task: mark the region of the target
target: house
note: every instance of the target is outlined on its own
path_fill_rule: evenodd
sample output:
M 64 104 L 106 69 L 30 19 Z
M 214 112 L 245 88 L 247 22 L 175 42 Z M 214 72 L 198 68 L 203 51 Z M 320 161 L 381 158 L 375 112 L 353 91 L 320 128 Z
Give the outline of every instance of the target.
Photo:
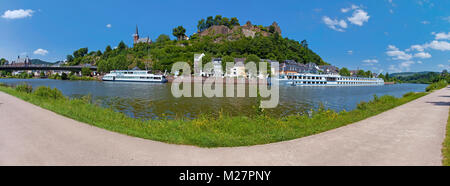
M 206 77 L 223 77 L 224 73 L 223 74 L 222 63 L 222 59 L 220 58 L 216 58 L 212 59 L 213 68 L 209 71 L 203 71 L 202 69 L 201 76 Z M 208 63 L 210 62 L 206 62 L 204 63 Z
M 280 75 L 282 75 L 295 74 L 300 73 L 306 69 L 306 66 L 302 64 L 297 63 L 295 60 L 286 60 L 281 63 L 280 62 L 279 72 L 280 70 Z
M 231 77 L 246 77 L 245 64 L 245 58 L 235 58 L 234 61 L 235 64 L 233 68 L 229 69 L 226 73 L 227 73 L 226 76 Z
M 12 66 L 16 66 L 20 67 L 23 66 L 27 66 L 31 65 L 31 61 L 28 56 L 25 58 L 21 58 L 19 55 L 16 61 L 13 61 L 9 64 Z
M 321 71 L 326 74 L 339 74 L 339 69 L 337 67 L 330 65 L 321 65 L 323 66 L 319 66 L 320 71 Z

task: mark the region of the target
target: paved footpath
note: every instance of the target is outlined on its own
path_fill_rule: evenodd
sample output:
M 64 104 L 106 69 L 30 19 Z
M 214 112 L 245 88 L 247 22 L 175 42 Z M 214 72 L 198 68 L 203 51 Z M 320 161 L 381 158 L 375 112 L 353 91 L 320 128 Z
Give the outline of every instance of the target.
M 4 93 L 0 91 L 0 165 L 235 165 L 239 166 L 244 165 L 441 165 L 441 151 L 450 104 L 450 88 L 446 88 L 376 116 L 350 125 L 316 135 L 290 141 L 249 147 L 205 149 L 191 146 L 173 145 L 131 137 L 111 132 L 72 120 L 36 106 Z

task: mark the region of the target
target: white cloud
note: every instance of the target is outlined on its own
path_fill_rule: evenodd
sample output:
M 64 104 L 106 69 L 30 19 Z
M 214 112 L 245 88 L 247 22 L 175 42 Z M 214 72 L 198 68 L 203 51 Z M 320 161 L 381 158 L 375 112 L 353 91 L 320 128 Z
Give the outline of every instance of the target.
M 431 54 L 424 52 L 419 52 L 421 53 L 417 53 L 413 56 L 416 58 L 418 58 L 427 59 L 432 57 Z
M 410 54 L 405 53 L 404 51 L 400 51 L 398 48 L 393 45 L 389 45 L 388 47 L 388 51 L 385 53 L 389 56 L 394 58 L 391 59 L 398 60 L 410 60 L 413 56 Z
M 444 17 L 441 19 L 450 23 L 450 16 L 446 17 Z
M 424 62 L 420 61 L 417 61 L 418 64 L 422 64 Z
M 29 17 L 31 17 L 34 12 L 33 10 L 29 9 L 25 10 L 23 9 L 20 9 L 16 10 L 9 10 L 5 11 L 3 15 L 0 17 L 7 19 L 19 19 Z
M 446 51 L 450 51 L 450 43 L 446 41 L 437 41 L 435 40 L 430 43 L 428 43 L 422 46 L 425 48 L 431 48 L 437 50 Z
M 346 54 L 352 55 L 354 53 L 352 52 L 354 51 L 350 50 L 346 52 L 348 53 Z
M 425 25 L 430 24 L 430 22 L 428 21 L 422 21 L 421 23 Z
M 340 32 L 344 32 L 345 30 L 343 29 L 347 28 L 348 25 L 347 25 L 346 21 L 342 20 L 338 21 L 337 19 L 332 19 L 326 16 L 325 15 L 322 19 L 325 24 L 330 28 L 332 29 Z
M 347 18 L 350 23 L 351 21 L 351 23 L 359 26 L 363 26 L 364 22 L 368 22 L 368 21 L 370 18 L 371 17 L 367 15 L 369 14 L 363 10 L 359 9 L 358 9 L 354 11 L 352 17 Z
M 44 56 L 49 53 L 47 50 L 39 48 L 40 49 L 35 50 L 33 53 L 33 54 L 40 55 Z
M 363 60 L 363 62 L 369 65 L 372 65 L 378 63 L 378 60 L 374 59 L 365 59 L 367 60 Z
M 407 51 L 414 50 L 421 52 L 425 51 L 424 50 L 424 47 L 421 45 L 412 45 L 409 50 L 408 48 Z
M 439 64 L 438 67 L 438 68 L 443 69 L 450 69 L 450 65 Z
M 341 11 L 342 13 L 346 13 L 350 11 L 352 9 L 350 8 L 342 8 Z
M 113 26 L 111 24 L 107 24 L 106 26 L 107 28 L 111 28 Z
M 410 71 L 411 64 L 412 65 L 416 63 L 413 61 L 405 61 L 403 62 L 402 62 L 396 65 L 391 65 L 389 66 L 389 70 L 395 72 L 401 72 Z
M 450 32 L 446 33 L 444 32 L 440 32 L 442 33 L 431 33 L 436 36 L 435 39 L 438 40 L 450 40 Z

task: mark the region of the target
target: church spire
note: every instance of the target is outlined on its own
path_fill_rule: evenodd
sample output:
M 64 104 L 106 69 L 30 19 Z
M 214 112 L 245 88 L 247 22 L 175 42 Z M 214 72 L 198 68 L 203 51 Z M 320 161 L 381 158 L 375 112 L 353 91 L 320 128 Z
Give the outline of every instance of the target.
M 138 32 L 138 26 L 136 24 L 136 33 L 134 34 L 139 35 Z
M 138 44 L 137 43 L 139 39 L 138 27 L 136 24 L 136 32 L 133 36 L 134 42 L 134 44 Z

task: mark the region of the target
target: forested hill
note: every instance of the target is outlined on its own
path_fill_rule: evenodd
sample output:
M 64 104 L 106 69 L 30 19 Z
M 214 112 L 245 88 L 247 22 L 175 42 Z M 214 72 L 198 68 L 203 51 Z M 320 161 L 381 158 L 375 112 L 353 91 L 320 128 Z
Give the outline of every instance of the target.
M 441 73 L 437 72 L 416 72 L 396 73 L 390 75 L 390 76 L 395 78 L 402 82 L 407 83 L 411 83 L 430 84 L 436 82 L 442 79 L 446 79 L 448 82 L 450 79 L 450 77 L 449 77 L 447 72 L 445 71 Z
M 93 51 L 89 52 L 87 48 L 83 48 L 76 51 L 72 55 L 68 55 L 67 59 L 70 65 L 75 65 L 89 63 L 98 66 L 100 71 L 107 72 L 113 69 L 130 69 L 136 66 L 142 69 L 149 68 L 156 70 L 170 70 L 173 63 L 181 61 L 188 62 L 193 65 L 193 57 L 195 53 L 206 53 L 204 61 L 213 58 L 219 58 L 230 59 L 234 58 L 267 59 L 281 61 L 288 60 L 294 60 L 300 63 L 305 63 L 312 62 L 321 65 L 327 64 L 322 58 L 308 47 L 307 41 L 301 42 L 282 37 L 278 32 L 271 32 L 271 27 L 262 30 L 267 30 L 266 34 L 255 33 L 253 37 L 235 37 L 232 39 L 217 39 L 227 37 L 222 34 L 205 35 L 195 34 L 191 36 L 189 40 L 182 40 L 185 38 L 185 29 L 180 26 L 173 30 L 173 34 L 178 40 L 171 40 L 168 35 L 162 34 L 152 44 L 140 43 L 131 47 L 127 46 L 122 42 L 114 49 L 108 45 L 104 51 Z M 237 31 L 230 34 L 241 34 L 238 29 L 233 29 Z M 235 25 L 240 23 L 236 23 L 237 19 L 233 19 Z M 219 19 L 219 22 L 212 24 L 222 24 Z M 233 27 L 233 25 L 228 26 Z

